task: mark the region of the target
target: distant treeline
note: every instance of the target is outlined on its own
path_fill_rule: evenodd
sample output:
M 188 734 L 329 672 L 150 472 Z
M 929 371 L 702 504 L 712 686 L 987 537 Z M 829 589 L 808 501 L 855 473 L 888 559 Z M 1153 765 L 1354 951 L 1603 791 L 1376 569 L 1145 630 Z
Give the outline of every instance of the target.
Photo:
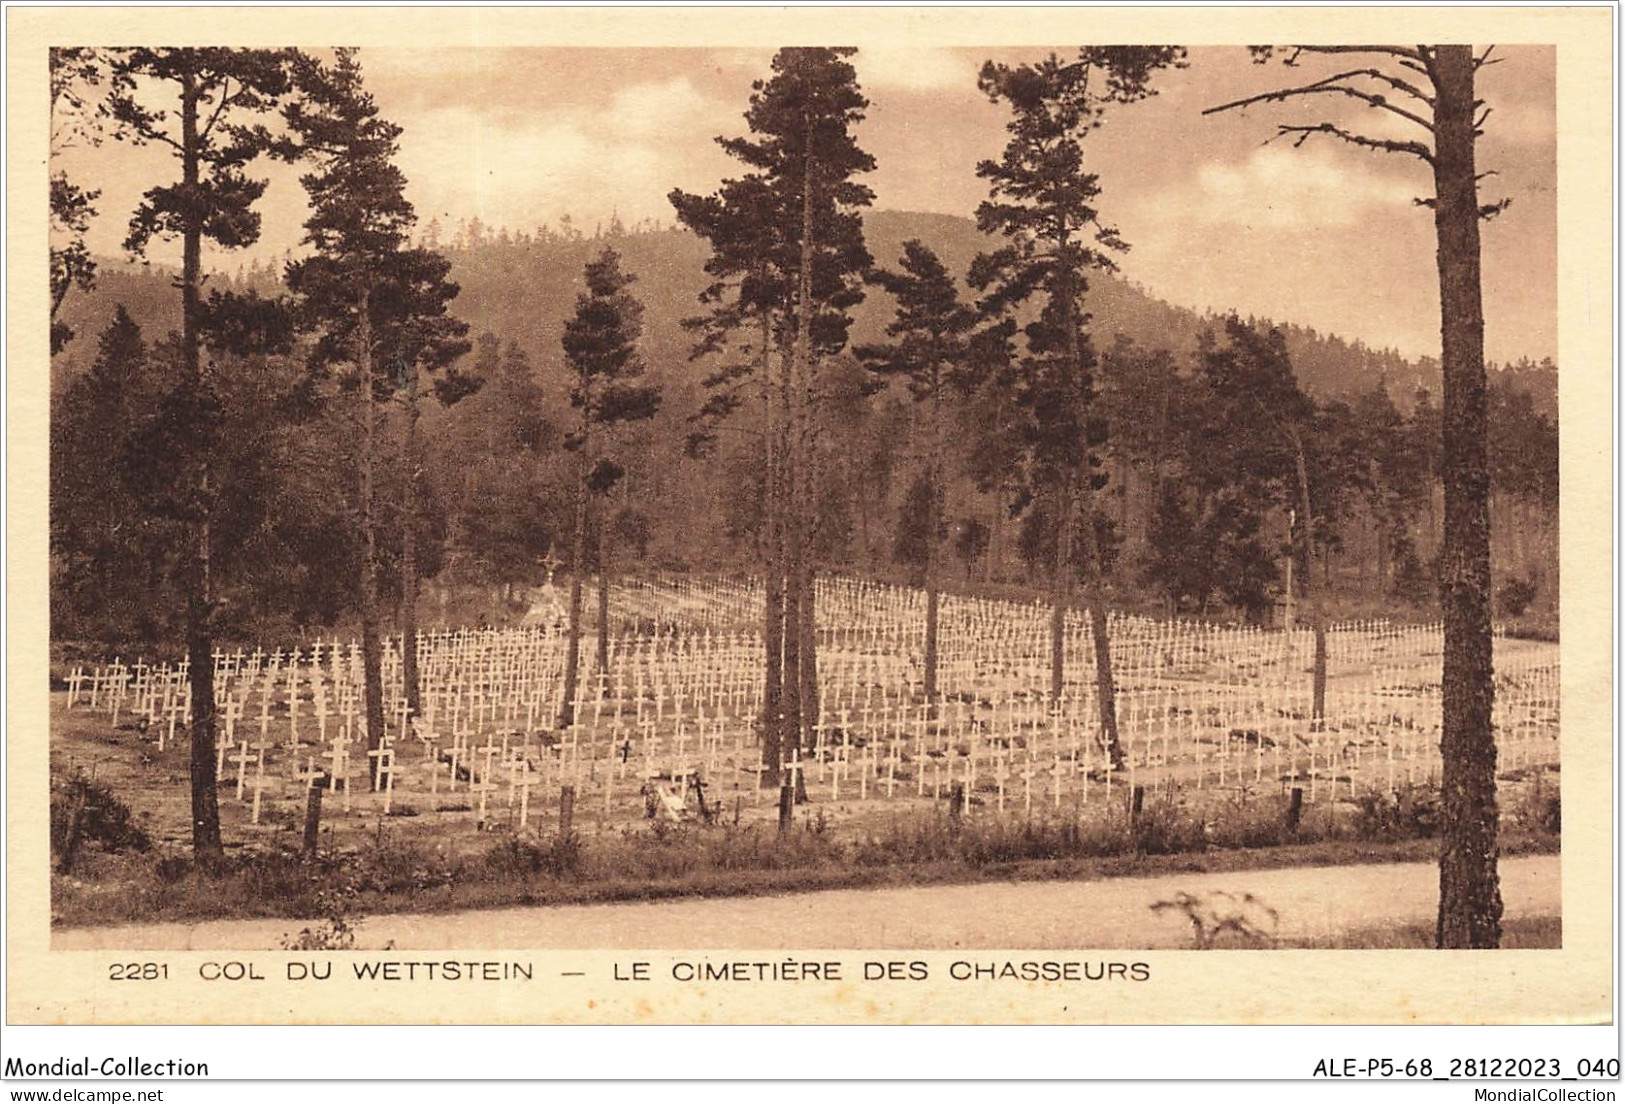
M 1295 475 L 1257 410 L 1215 382 L 1223 371 L 1273 372 L 1273 393 L 1302 419 L 1317 506 L 1319 567 L 1334 599 L 1358 609 L 1431 610 L 1441 518 L 1437 366 L 1296 327 L 1196 315 L 1114 278 L 1097 277 L 1089 294 L 1100 359 L 1102 446 L 1095 524 L 1114 562 L 1114 604 L 1263 621 L 1281 595 Z M 449 409 L 427 404 L 419 431 L 424 476 L 416 517 L 418 570 L 444 584 L 503 589 L 537 584 L 568 543 L 573 470 L 563 446 L 571 418 L 560 338 L 586 263 L 606 243 L 583 234 L 507 235 L 467 226 L 444 244 L 460 293 L 450 308 L 478 337 L 459 370 L 484 383 L 479 393 Z M 52 452 L 53 631 L 60 638 L 163 645 L 178 638 L 183 600 L 173 580 L 174 518 L 150 506 L 163 487 L 162 400 L 173 377 L 178 305 L 169 273 L 103 262 L 95 289 L 70 295 L 61 315 L 80 335 L 53 361 Z M 359 562 L 351 438 L 343 408 L 310 403 L 301 353 L 242 356 L 218 347 L 213 358 L 229 425 L 218 475 L 231 489 L 215 522 L 220 542 L 221 630 L 228 638 L 302 634 L 349 622 Z M 696 457 L 689 441 L 717 358 L 691 358 L 692 334 L 683 327 L 706 283 L 704 243 L 680 230 L 623 233 L 614 225 L 602 235 L 620 253 L 644 308 L 644 354 L 666 397 L 658 416 L 639 429 L 607 519 L 618 558 L 693 571 L 750 569 L 759 554 L 762 492 L 758 449 L 744 420 Z M 923 565 L 924 432 L 902 381 L 877 382 L 853 354 L 826 364 L 816 556 L 822 566 L 916 580 Z M 1514 364 L 1491 373 L 1495 564 L 1503 614 L 1554 613 L 1557 587 L 1555 365 Z M 1042 585 L 1053 526 L 1000 487 L 1000 412 L 975 392 L 949 401 L 944 512 L 949 586 Z M 894 265 L 906 239 L 927 241 L 953 272 L 988 244 L 963 218 L 869 212 L 864 225 L 876 264 Z M 393 510 L 379 520 L 383 599 L 398 595 L 402 518 Z M 854 312 L 852 347 L 882 338 L 894 300 L 877 287 Z M 275 273 L 264 266 L 209 282 L 215 290 L 276 294 Z M 380 500 L 399 500 L 401 472 L 381 469 Z M 389 434 L 404 432 L 398 410 L 385 424 Z

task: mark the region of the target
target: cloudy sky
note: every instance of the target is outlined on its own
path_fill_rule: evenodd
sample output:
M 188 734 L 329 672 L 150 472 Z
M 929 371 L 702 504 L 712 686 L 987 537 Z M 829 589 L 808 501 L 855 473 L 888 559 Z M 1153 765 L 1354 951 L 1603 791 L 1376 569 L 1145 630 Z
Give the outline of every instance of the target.
M 1133 247 L 1121 260 L 1123 275 L 1178 305 L 1272 316 L 1418 355 L 1438 355 L 1438 325 L 1431 214 L 1413 201 L 1432 190 L 1424 164 L 1317 138 L 1300 149 L 1268 140 L 1278 123 L 1335 119 L 1397 137 L 1389 118 L 1357 105 L 1268 105 L 1204 118 L 1202 109 L 1274 86 L 1291 72 L 1252 65 L 1240 48 L 1192 48 L 1188 69 L 1160 77 L 1158 97 L 1114 112 L 1087 147 L 1102 183 L 1099 209 Z M 752 80 L 769 75 L 770 50 L 468 48 L 362 50 L 362 66 L 382 113 L 404 128 L 399 159 L 423 223 L 437 217 L 449 234 L 464 218 L 521 231 L 570 218 L 586 231 L 616 215 L 629 224 L 652 218 L 670 225 L 669 190 L 708 191 L 739 169 L 712 140 L 741 133 Z M 1510 195 L 1514 204 L 1484 229 L 1487 348 L 1492 359 L 1556 356 L 1555 51 L 1545 47 L 1499 48 L 1500 63 L 1481 71 L 1480 92 L 1493 111 L 1478 151 L 1485 200 Z M 974 76 L 983 60 L 1041 57 L 1041 49 L 922 48 L 861 51 L 854 61 L 871 106 L 857 138 L 879 163 L 868 179 L 880 208 L 970 215 L 987 193 L 973 166 L 1002 149 L 1007 110 L 978 93 Z M 108 147 L 67 153 L 60 163 L 104 190 L 92 248 L 113 256 L 141 188 L 173 171 L 159 151 Z M 262 257 L 298 249 L 303 196 L 292 170 L 269 168 Z M 233 270 L 244 258 L 232 254 L 210 260 Z

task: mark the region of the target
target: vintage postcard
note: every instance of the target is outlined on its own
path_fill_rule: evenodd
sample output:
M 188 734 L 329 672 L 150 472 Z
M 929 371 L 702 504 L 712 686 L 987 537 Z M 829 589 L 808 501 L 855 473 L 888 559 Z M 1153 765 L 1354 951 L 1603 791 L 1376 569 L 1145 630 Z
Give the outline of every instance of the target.
M 1602 1024 L 1614 1006 L 1610 464 L 1613 186 L 1611 8 L 627 9 L 9 9 L 6 1016 L 12 1024 Z M 1560 1054 L 1510 1076 L 1589 1076 Z

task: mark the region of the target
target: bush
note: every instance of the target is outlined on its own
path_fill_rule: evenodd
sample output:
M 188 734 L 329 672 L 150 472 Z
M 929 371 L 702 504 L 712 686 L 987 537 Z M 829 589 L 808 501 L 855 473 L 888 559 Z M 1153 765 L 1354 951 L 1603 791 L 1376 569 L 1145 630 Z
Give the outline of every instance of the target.
M 1221 847 L 1254 848 L 1278 846 L 1291 842 L 1304 842 L 1315 837 L 1301 821 L 1296 832 L 1287 826 L 1288 797 L 1273 800 L 1261 798 L 1236 802 L 1227 806 L 1216 815 L 1210 833 L 1211 842 Z
M 175 885 L 195 868 L 191 858 L 183 854 L 172 853 L 162 856 L 155 866 L 155 872 L 160 882 L 166 885 Z
M 1368 793 L 1358 797 L 1354 828 L 1356 839 L 1367 842 L 1394 842 L 1405 839 L 1434 837 L 1438 828 L 1438 797 L 1432 790 L 1416 786 L 1407 786 L 1393 793 Z
M 573 833 L 555 838 L 552 843 L 544 847 L 532 842 L 515 838 L 496 843 L 484 854 L 483 861 L 486 870 L 497 876 L 529 878 L 544 874 L 559 878 L 580 874 L 582 864 L 582 844 L 579 835 Z
M 1522 579 L 1514 578 L 1503 584 L 1497 595 L 1497 603 L 1503 616 L 1516 618 L 1522 616 L 1533 602 L 1538 593 L 1538 583 L 1533 579 Z
M 1137 853 L 1153 855 L 1170 854 L 1204 850 L 1208 842 L 1207 825 L 1183 808 L 1170 795 L 1149 799 L 1131 825 L 1131 831 L 1134 849 Z
M 581 872 L 583 854 L 580 836 L 573 831 L 556 837 L 548 849 L 546 867 L 549 873 L 556 878 L 573 877 Z
M 443 858 L 414 845 L 394 842 L 381 838 L 379 843 L 363 855 L 357 855 L 353 875 L 356 889 L 387 894 L 403 894 L 410 897 L 418 893 L 450 885 L 455 879 L 456 871 L 446 864 Z
M 108 786 L 89 779 L 79 770 L 75 770 L 69 777 L 53 787 L 50 815 L 51 847 L 57 858 L 57 869 L 64 872 L 71 868 L 81 845 L 86 841 L 96 842 L 108 853 L 127 849 L 144 852 L 151 848 L 150 836 L 135 822 L 130 808 L 116 797 Z
M 498 876 L 533 876 L 540 873 L 546 866 L 546 851 L 529 841 L 512 838 L 496 843 L 484 854 L 482 861 L 485 868 L 491 873 Z
M 318 905 L 323 919 L 319 924 L 301 929 L 297 937 L 281 939 L 282 949 L 292 951 L 325 951 L 354 949 L 356 933 L 362 921 L 352 917 L 356 894 L 352 888 L 340 887 L 318 892 Z
M 1533 784 L 1528 786 L 1508 810 L 1511 820 L 1524 830 L 1557 836 L 1561 836 L 1561 799 L 1560 788 L 1555 781 L 1547 782 L 1545 770 L 1535 772 Z

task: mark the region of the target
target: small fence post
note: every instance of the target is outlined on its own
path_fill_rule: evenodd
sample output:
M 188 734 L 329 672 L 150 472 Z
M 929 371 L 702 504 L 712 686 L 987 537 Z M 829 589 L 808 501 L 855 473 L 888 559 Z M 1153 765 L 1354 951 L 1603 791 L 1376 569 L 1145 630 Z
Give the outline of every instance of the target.
M 1303 798 L 1304 790 L 1300 787 L 1292 787 L 1289 804 L 1285 817 L 1285 826 L 1290 833 L 1297 834 L 1300 825 L 1303 805 Z
M 571 834 L 573 825 L 573 815 L 576 793 L 575 787 L 569 784 L 561 786 L 559 808 L 559 838 L 568 839 Z
M 303 855 L 309 859 L 317 856 L 319 842 L 319 828 L 324 790 L 328 788 L 332 777 L 324 772 L 309 779 L 310 783 L 307 793 L 307 801 L 303 835 Z

